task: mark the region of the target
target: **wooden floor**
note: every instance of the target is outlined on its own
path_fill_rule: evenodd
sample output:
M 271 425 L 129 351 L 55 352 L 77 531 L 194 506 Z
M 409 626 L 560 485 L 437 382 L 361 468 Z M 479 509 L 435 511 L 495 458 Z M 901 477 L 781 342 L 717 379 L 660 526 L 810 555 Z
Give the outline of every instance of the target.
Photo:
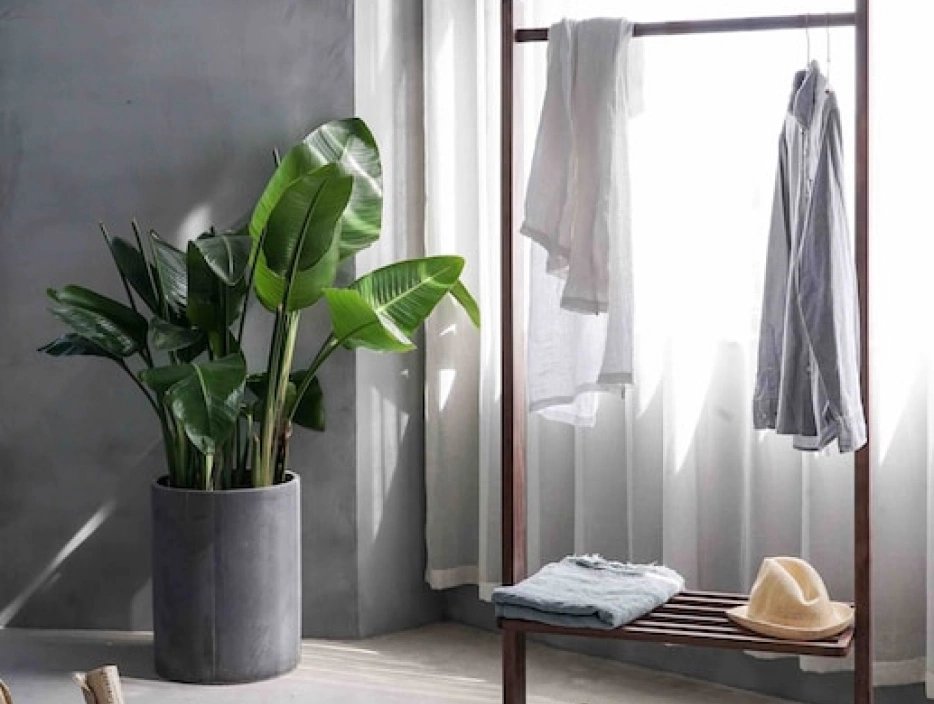
M 675 596 L 668 602 L 638 620 L 619 628 L 610 630 L 558 627 L 530 621 L 500 618 L 499 625 L 504 631 L 512 631 L 657 642 L 751 651 L 787 653 L 833 657 L 844 657 L 850 650 L 853 639 L 852 627 L 835 637 L 811 642 L 776 639 L 756 634 L 732 623 L 725 614 L 726 610 L 747 603 L 749 596 L 712 592 L 685 591 Z
M 500 639 L 496 634 L 447 623 L 360 641 L 304 641 L 301 664 L 295 671 L 277 679 L 245 685 L 199 686 L 162 681 L 153 673 L 151 633 L 31 631 L 0 629 L 0 676 L 11 686 L 15 704 L 77 704 L 83 700 L 70 672 L 87 670 L 106 663 L 119 665 L 126 704 L 241 704 L 249 702 L 335 704 L 502 704 Z M 780 704 L 783 700 L 533 644 L 529 644 L 529 704 Z

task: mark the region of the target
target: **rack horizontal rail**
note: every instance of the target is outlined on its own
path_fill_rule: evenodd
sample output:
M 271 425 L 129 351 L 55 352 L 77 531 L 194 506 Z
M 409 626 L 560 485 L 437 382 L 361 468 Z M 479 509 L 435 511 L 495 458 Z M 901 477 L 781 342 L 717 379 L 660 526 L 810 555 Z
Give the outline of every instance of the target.
M 633 36 L 657 36 L 776 30 L 855 26 L 856 22 L 856 12 L 816 15 L 810 14 L 694 20 L 648 23 L 637 23 L 633 25 Z M 543 41 L 548 40 L 548 28 L 524 28 L 515 30 L 515 41 L 521 43 Z

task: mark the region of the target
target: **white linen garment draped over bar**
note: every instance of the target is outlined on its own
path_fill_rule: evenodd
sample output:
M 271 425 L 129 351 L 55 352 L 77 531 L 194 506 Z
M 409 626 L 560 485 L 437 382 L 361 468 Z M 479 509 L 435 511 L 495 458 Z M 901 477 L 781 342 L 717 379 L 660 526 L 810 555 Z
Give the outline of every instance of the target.
M 596 19 L 579 21 L 564 20 L 550 27 L 547 84 L 526 196 L 522 233 L 535 240 L 531 258 L 528 345 L 529 408 L 552 419 L 588 427 L 595 423 L 598 391 L 623 393 L 624 385 L 632 382 L 633 358 L 632 279 L 627 119 L 641 111 L 641 54 L 637 43 L 631 43 L 632 24 L 623 19 Z
M 794 447 L 800 450 L 822 450 L 836 439 L 840 452 L 853 452 L 866 443 L 866 425 L 861 401 L 859 378 L 859 309 L 854 258 L 845 210 L 841 127 L 836 97 L 815 61 L 806 70 L 797 73 L 780 140 L 758 354 L 758 368 L 754 401 L 754 428 L 773 428 L 780 434 L 794 435 Z

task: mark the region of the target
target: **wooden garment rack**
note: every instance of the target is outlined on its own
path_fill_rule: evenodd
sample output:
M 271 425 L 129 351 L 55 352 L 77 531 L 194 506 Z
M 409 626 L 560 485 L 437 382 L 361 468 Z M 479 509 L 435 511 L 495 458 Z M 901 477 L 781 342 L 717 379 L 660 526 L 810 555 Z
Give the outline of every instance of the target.
M 531 632 L 648 641 L 686 645 L 839 657 L 846 656 L 855 641 L 854 704 L 873 704 L 871 516 L 870 446 L 868 442 L 855 456 L 854 527 L 855 626 L 834 639 L 807 643 L 775 639 L 754 635 L 735 626 L 724 615 L 725 610 L 749 599 L 746 595 L 686 591 L 646 616 L 621 628 L 608 631 L 554 627 L 522 620 L 501 619 L 504 704 L 524 704 L 526 692 L 525 634 Z M 515 334 L 514 296 L 513 147 L 514 44 L 547 40 L 548 29 L 515 29 L 512 0 L 502 0 L 501 32 L 502 70 L 501 97 L 501 187 L 503 435 L 502 458 L 502 583 L 514 584 L 527 576 L 526 519 L 525 406 L 523 356 Z M 634 24 L 633 36 L 652 36 L 849 26 L 855 27 L 856 86 L 856 140 L 855 253 L 859 294 L 861 335 L 860 352 L 860 378 L 863 407 L 869 421 L 868 326 L 868 102 L 869 0 L 856 0 L 856 12 Z

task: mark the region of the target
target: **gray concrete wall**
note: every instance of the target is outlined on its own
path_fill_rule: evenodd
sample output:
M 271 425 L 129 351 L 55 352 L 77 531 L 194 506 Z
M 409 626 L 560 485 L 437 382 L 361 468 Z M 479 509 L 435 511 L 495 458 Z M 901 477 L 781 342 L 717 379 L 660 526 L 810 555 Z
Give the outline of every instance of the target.
M 90 359 L 55 360 L 34 351 L 63 329 L 45 311 L 44 287 L 80 283 L 119 297 L 123 293 L 95 227 L 103 219 L 115 234 L 128 235 L 131 217 L 177 242 L 212 224 L 226 226 L 246 213 L 271 171 L 271 148 L 287 146 L 324 121 L 353 111 L 353 14 L 350 0 L 200 0 L 121 0 L 0 0 L 0 406 L 0 625 L 75 628 L 137 629 L 150 627 L 148 483 L 163 470 L 157 425 L 138 391 L 108 362 Z M 352 635 L 359 632 L 356 545 L 354 358 L 349 352 L 332 360 L 321 378 L 328 404 L 328 434 L 296 433 L 291 458 L 304 480 L 304 631 L 319 635 Z M 248 352 L 259 354 L 263 323 L 257 322 Z M 311 316 L 305 330 L 308 339 L 323 322 Z

